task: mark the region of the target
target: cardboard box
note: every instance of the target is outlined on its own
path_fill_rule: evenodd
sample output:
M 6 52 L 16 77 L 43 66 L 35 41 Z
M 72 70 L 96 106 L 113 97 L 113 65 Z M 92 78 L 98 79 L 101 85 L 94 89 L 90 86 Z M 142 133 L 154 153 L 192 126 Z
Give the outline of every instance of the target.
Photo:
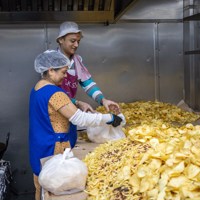
M 42 193 L 42 198 L 40 199 L 45 200 L 86 200 L 88 195 L 84 192 L 81 192 L 69 195 L 54 195 L 51 193 L 47 191 L 43 190 Z

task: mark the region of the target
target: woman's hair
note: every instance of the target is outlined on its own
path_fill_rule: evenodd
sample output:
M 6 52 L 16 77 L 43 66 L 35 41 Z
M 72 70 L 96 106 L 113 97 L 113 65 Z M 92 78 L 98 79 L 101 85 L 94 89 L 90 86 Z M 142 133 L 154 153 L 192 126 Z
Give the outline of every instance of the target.
M 47 77 L 48 75 L 48 71 L 49 70 L 45 71 L 42 73 L 42 77 Z M 52 70 L 57 71 L 61 68 L 55 68 Z

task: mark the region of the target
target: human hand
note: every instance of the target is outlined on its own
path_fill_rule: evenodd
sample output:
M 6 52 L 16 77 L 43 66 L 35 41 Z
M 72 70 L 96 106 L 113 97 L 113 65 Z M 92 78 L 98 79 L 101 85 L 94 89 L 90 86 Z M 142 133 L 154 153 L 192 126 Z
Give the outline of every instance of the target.
M 88 103 L 80 101 L 76 101 L 76 106 L 81 110 L 85 112 L 91 111 L 90 112 L 94 113 L 95 111 Z
M 117 115 L 121 112 L 120 109 L 119 105 L 115 102 L 110 100 L 108 100 L 104 98 L 102 100 L 103 107 L 104 106 L 108 112 L 110 111 L 116 114 Z
M 112 120 L 109 122 L 106 123 L 109 124 L 113 126 L 114 127 L 116 127 L 120 125 L 122 121 L 122 118 L 114 114 L 112 114 Z

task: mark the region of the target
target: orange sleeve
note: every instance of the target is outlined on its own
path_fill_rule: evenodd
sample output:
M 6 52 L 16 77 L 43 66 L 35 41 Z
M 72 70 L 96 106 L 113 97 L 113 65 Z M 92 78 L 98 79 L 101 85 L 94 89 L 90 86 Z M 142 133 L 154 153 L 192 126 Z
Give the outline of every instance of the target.
M 49 105 L 50 103 L 51 105 L 56 111 L 60 109 L 62 107 L 70 103 L 71 101 L 69 97 L 63 92 L 56 92 L 56 93 L 52 95 L 49 101 Z

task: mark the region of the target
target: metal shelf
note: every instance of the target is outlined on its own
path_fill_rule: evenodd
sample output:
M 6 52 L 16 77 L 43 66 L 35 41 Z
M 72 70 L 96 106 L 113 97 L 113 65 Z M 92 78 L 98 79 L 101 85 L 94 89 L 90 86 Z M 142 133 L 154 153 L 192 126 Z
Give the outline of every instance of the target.
M 191 51 L 186 51 L 185 54 L 186 55 L 199 54 L 200 54 L 200 50 L 193 50 Z
M 37 12 L 31 11 L 33 12 L 29 12 L 23 11 L 25 12 L 11 12 L 13 13 L 5 12 L 0 12 L 0 23 L 23 23 L 32 22 L 36 23 L 47 22 L 56 23 L 61 22 L 66 20 L 66 19 L 70 21 L 75 21 L 78 23 L 102 23 L 109 22 L 111 23 L 114 19 L 114 12 L 110 11 L 66 11 L 68 12 L 62 11 L 57 12 L 55 11 L 49 11 Z
M 200 13 L 199 13 L 186 17 L 183 18 L 183 21 L 193 21 L 200 20 Z

